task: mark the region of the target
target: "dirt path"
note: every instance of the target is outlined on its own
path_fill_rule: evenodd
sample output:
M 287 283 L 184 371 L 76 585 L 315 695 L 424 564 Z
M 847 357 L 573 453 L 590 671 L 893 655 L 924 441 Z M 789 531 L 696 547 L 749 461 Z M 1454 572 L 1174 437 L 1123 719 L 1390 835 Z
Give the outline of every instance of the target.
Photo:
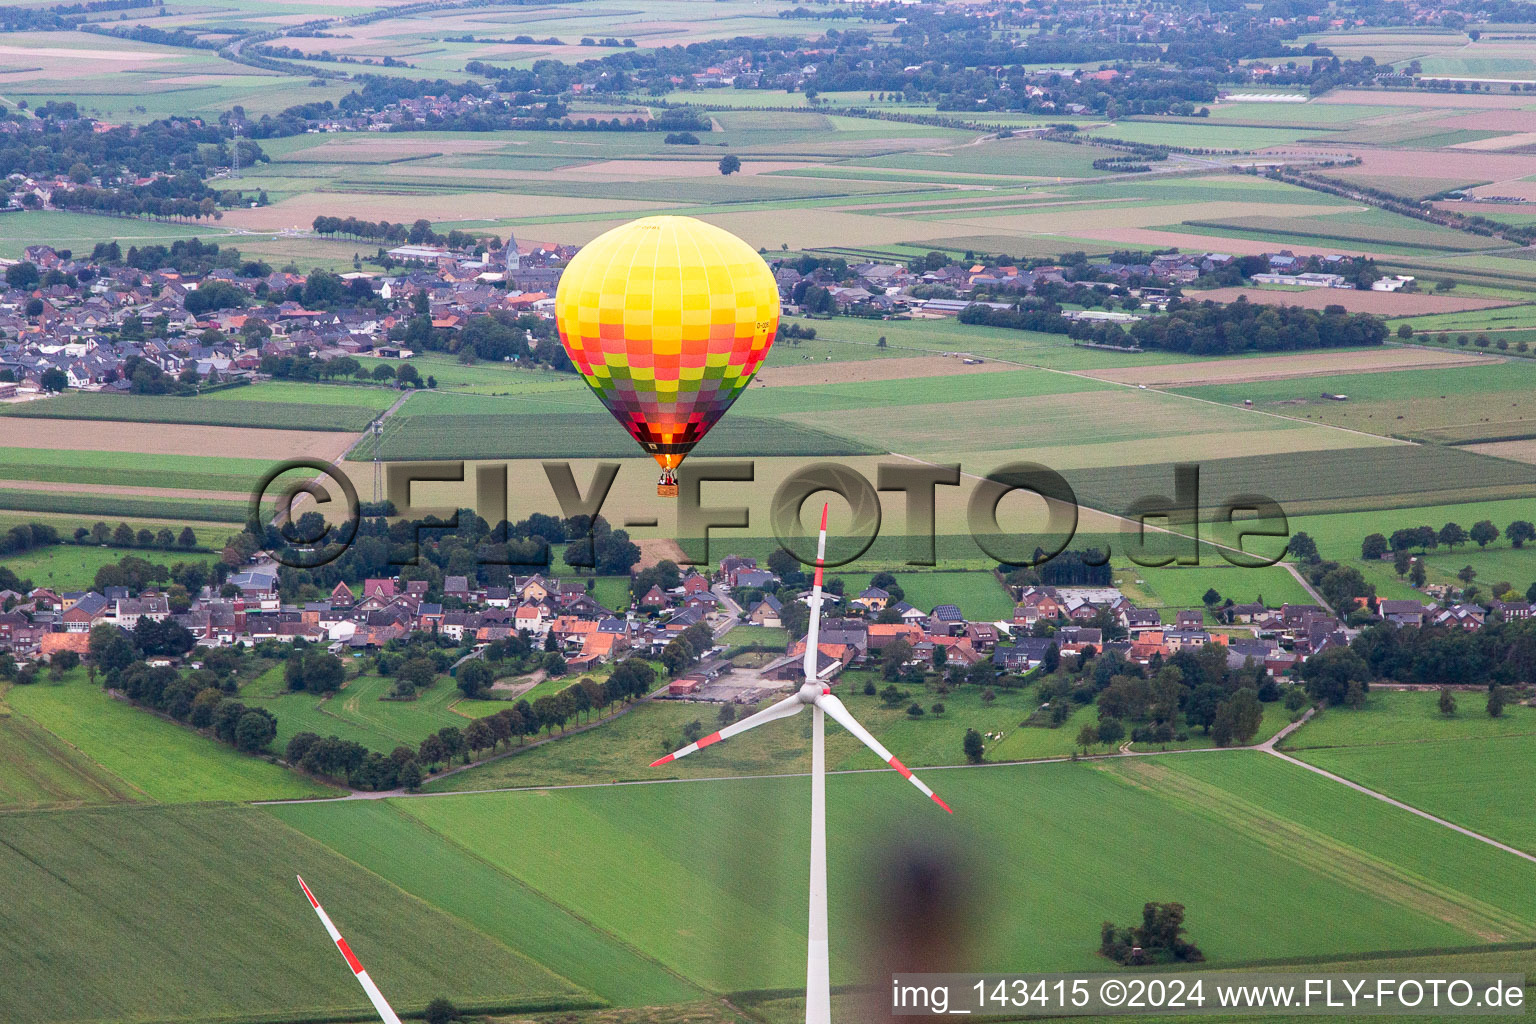
M 1271 746 L 1260 746 L 1269 753 L 1291 764 L 1298 766 L 1332 781 L 1461 834 L 1536 864 L 1536 856 L 1402 802 L 1333 773 L 1276 750 Z
M 1311 584 L 1307 581 L 1294 564 L 1286 561 L 1281 563 L 1298 583 L 1320 607 L 1332 614 L 1337 614 L 1332 607 Z
M 491 689 L 499 694 L 505 694 L 507 699 L 516 699 L 534 688 L 548 676 L 545 669 L 539 669 L 515 682 L 498 681 L 492 684 Z

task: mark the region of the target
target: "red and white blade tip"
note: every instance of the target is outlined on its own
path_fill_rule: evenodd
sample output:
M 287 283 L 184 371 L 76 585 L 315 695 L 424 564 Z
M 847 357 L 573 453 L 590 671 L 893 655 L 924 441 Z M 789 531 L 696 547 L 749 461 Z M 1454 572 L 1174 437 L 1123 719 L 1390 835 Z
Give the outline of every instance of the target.
M 949 813 L 954 814 L 952 808 L 920 780 L 894 755 L 889 758 L 888 763 L 906 779 L 911 782 L 921 791 Z
M 824 503 L 821 519 L 820 528 L 824 532 L 827 528 L 829 503 Z

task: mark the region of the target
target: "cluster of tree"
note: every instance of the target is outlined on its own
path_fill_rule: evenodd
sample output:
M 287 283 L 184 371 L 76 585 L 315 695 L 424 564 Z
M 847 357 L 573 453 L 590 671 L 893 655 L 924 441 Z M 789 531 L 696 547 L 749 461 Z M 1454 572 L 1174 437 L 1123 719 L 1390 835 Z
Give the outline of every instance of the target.
M 1185 907 L 1179 903 L 1148 902 L 1144 906 L 1142 924 L 1124 929 L 1106 920 L 1101 927 L 1100 953 L 1115 962 L 1130 966 L 1140 966 L 1151 963 L 1168 962 L 1200 962 L 1205 959 L 1201 950 L 1184 937 Z
M 156 710 L 246 752 L 265 751 L 276 734 L 276 719 L 265 709 L 248 707 L 231 697 L 238 691 L 235 675 L 241 657 L 234 648 L 209 651 L 199 669 L 182 672 L 169 666 L 152 666 L 144 659 L 157 656 L 179 657 L 192 649 L 195 641 L 190 631 L 172 621 L 159 622 L 144 617 L 133 630 L 124 630 L 107 623 L 92 628 L 88 641 L 90 673 L 102 672 L 103 684 L 139 705 Z
M 163 0 L 89 0 L 82 2 L 44 6 L 0 6 L 0 31 L 7 32 L 38 31 L 65 31 L 77 28 L 92 15 L 150 7 L 163 6 Z
M 32 549 L 60 544 L 61 540 L 56 529 L 49 525 L 37 523 L 16 524 L 0 536 L 0 557 L 19 554 Z
M 315 233 L 327 236 L 341 235 L 354 239 L 402 244 L 445 246 L 450 249 L 465 250 L 476 248 L 499 249 L 502 244 L 499 236 L 454 229 L 445 234 L 435 231 L 430 220 L 421 217 L 410 225 L 385 221 L 373 222 L 350 216 L 344 218 L 323 215 L 315 217 L 311 227 Z
M 1402 553 L 1417 549 L 1422 553 L 1443 546 L 1451 550 L 1470 541 L 1482 548 L 1498 540 L 1502 533 L 1491 521 L 1486 519 L 1473 524 L 1469 530 L 1454 522 L 1448 522 L 1438 530 L 1428 525 L 1395 530 L 1389 537 L 1375 532 L 1362 540 L 1362 558 L 1369 560 L 1384 558 L 1389 552 Z M 1536 525 L 1524 520 L 1514 520 L 1502 532 L 1515 549 L 1522 548 L 1527 541 L 1536 540 Z
M 222 580 L 229 570 L 227 565 L 215 563 L 211 567 L 201 562 L 178 562 L 171 566 L 150 562 L 137 556 L 129 555 L 114 563 L 107 563 L 99 567 L 93 577 L 93 588 L 99 592 L 108 587 L 122 586 L 136 593 L 150 586 L 164 587 L 169 605 L 173 612 L 185 611 L 190 602 L 189 595 L 196 594 L 206 585 Z
M 1354 705 L 1362 703 L 1372 681 L 1383 681 L 1438 686 L 1449 680 L 1472 685 L 1511 687 L 1536 682 L 1536 620 L 1490 621 L 1477 630 L 1437 626 L 1398 628 L 1385 622 L 1364 628 L 1347 647 L 1331 647 L 1303 662 L 1301 674 L 1309 693 L 1317 700 Z
M 218 124 L 192 118 L 157 119 L 141 125 L 109 127 L 99 131 L 95 121 L 80 117 L 72 102 L 45 105 L 34 111 L 41 123 L 33 122 L 36 130 L 10 133 L 0 139 L 0 168 L 6 173 L 68 177 L 77 164 L 86 169 L 86 179 L 97 177 L 103 185 L 150 175 L 189 172 L 200 178 L 207 167 L 206 158 L 224 146 L 233 134 Z
M 178 549 L 188 551 L 198 548 L 198 541 L 195 531 L 189 526 L 184 526 L 178 535 L 165 526 L 155 532 L 143 527 L 136 532 L 128 524 L 120 522 L 115 529 L 110 528 L 103 522 L 99 521 L 90 528 L 79 527 L 74 530 L 72 536 L 74 543 L 123 548 L 135 547 L 168 550 Z M 35 533 L 39 524 L 31 524 Z M 43 530 L 51 531 L 52 527 L 42 527 Z
M 681 674 L 698 661 L 714 644 L 714 636 L 709 627 L 701 622 L 689 627 L 667 644 L 660 653 L 660 660 L 670 675 L 674 677 Z
M 1037 549 L 1036 565 L 1026 566 L 997 565 L 996 570 L 1010 587 L 1019 588 L 1034 586 L 1075 587 L 1103 587 L 1111 585 L 1113 575 L 1107 558 L 1094 547 L 1082 551 L 1065 550 L 1048 560 L 1043 560 L 1045 551 Z
M 116 241 L 98 244 L 93 251 L 92 259 L 103 263 L 128 267 L 145 272 L 168 269 L 190 276 L 203 276 L 215 269 L 238 269 L 243 276 L 264 276 L 272 270 L 261 261 L 245 261 L 237 249 L 194 238 L 174 241 L 169 247 L 161 245 L 130 246 L 124 255 Z
M 413 750 L 405 746 L 399 746 L 388 756 L 370 750 L 355 741 L 342 739 L 334 735 L 324 738 L 309 730 L 294 735 L 285 747 L 284 759 L 292 767 L 312 775 L 345 781 L 354 789 L 373 791 L 389 790 L 402 786 L 412 789 L 419 787 L 424 774 Z
M 1341 306 L 1331 305 L 1320 311 L 1301 307 L 1275 306 L 1249 303 L 1242 297 L 1231 303 L 1169 301 L 1167 316 L 1143 318 L 1126 330 L 1117 324 L 1073 323 L 1069 335 L 1104 343 L 1203 355 L 1381 345 L 1387 337 L 1387 329 L 1379 318 L 1366 314 L 1351 314 Z
M 340 689 L 345 678 L 344 665 L 340 659 L 319 648 L 311 648 L 293 651 L 287 659 L 284 669 L 285 684 L 290 691 L 303 691 L 316 694 L 334 693 Z
M 169 30 L 143 24 L 128 26 L 110 26 L 97 22 L 80 25 L 80 30 L 121 39 L 164 46 L 216 50 L 225 45 L 220 39 L 206 35 L 198 31 L 179 28 Z M 240 30 L 235 30 L 236 34 L 240 34 Z
M 1013 329 L 1067 334 L 1073 324 L 1061 314 L 1059 307 L 1032 301 L 1011 308 L 1001 309 L 979 303 L 973 303 L 962 309 L 957 318 L 961 323 Z
M 1248 744 L 1257 733 L 1263 716 L 1262 701 L 1279 700 L 1283 692 L 1259 664 L 1228 668 L 1225 645 L 1207 645 L 1196 652 L 1183 650 L 1145 669 L 1113 652 L 1079 659 L 1076 668 L 1063 664 L 1043 681 L 1042 697 L 1051 702 L 1053 712 L 1060 703 L 1067 713 L 1050 716 L 1056 726 L 1069 715 L 1071 705 L 1096 701 L 1098 721 L 1083 724 L 1076 741 L 1086 750 L 1098 745 L 1114 745 L 1126 736 L 1126 722 L 1131 724 L 1130 738 L 1135 742 L 1166 743 L 1188 737 L 1183 727 L 1200 728 L 1220 746 Z
M 421 310 L 403 324 L 392 329 L 389 337 L 418 351 L 441 351 L 456 355 L 465 363 L 483 360 L 499 362 L 515 361 L 523 365 L 539 366 L 559 372 L 574 372 L 575 368 L 557 337 L 553 321 L 531 314 L 518 314 L 502 310 L 472 317 L 460 331 L 433 328 L 429 313 Z

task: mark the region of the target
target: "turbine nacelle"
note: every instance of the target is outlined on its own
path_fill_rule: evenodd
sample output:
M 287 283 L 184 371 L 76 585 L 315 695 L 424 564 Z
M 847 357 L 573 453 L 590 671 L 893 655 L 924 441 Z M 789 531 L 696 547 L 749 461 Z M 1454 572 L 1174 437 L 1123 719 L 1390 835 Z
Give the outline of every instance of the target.
M 802 685 L 794 695 L 802 704 L 813 705 L 817 702 L 817 698 L 831 693 L 830 687 L 822 683 L 808 681 Z

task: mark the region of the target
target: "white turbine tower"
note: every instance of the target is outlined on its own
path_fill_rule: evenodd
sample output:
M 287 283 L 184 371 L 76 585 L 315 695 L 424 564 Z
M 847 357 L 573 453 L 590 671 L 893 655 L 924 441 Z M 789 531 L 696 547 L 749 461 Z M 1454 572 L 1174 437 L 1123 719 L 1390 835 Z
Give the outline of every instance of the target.
M 368 996 L 384 1024 L 401 1024 L 400 1020 L 385 999 L 382 994 L 301 877 L 298 878 L 300 885 L 313 908 L 319 917 L 331 939 L 342 954 L 350 968 Z
M 768 722 L 793 716 L 809 705 L 813 710 L 812 784 L 809 911 L 806 988 L 806 1024 L 831 1024 L 825 800 L 825 716 L 830 715 L 924 794 L 952 814 L 952 809 L 869 733 L 816 676 L 828 509 L 823 505 L 804 666 L 804 682 L 797 692 L 773 705 L 659 759 L 650 766 L 660 766 Z

